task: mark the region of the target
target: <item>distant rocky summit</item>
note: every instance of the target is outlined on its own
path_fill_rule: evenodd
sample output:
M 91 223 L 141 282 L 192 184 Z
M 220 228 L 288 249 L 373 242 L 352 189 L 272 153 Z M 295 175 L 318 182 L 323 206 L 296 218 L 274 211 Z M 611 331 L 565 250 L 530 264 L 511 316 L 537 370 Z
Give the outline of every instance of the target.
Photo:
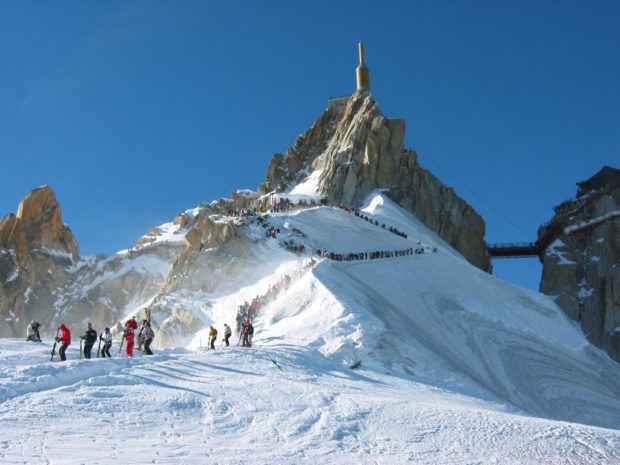
M 555 297 L 557 304 L 573 319 L 579 322 L 589 340 L 595 345 L 604 349 L 611 357 L 620 362 L 620 170 L 609 167 L 605 167 L 591 178 L 578 184 L 579 188 L 576 198 L 567 201 L 556 207 L 553 219 L 539 230 L 539 238 L 548 241 L 548 237 L 554 238 L 541 257 L 543 272 L 540 290 L 544 293 Z
M 392 119 L 384 117 L 369 90 L 361 89 L 349 97 L 331 100 L 327 109 L 307 132 L 299 137 L 286 154 L 275 154 L 268 168 L 265 182 L 259 188 L 259 195 L 286 192 L 313 172 L 320 172 L 318 179 L 318 190 L 330 203 L 358 207 L 373 190 L 383 189 L 386 195 L 417 217 L 476 266 L 486 271 L 491 271 L 491 261 L 484 238 L 485 232 L 485 223 L 481 216 L 449 187 L 443 184 L 431 173 L 418 165 L 416 152 L 404 148 L 405 121 L 401 119 Z
M 183 250 L 182 243 L 156 242 L 159 232 L 155 230 L 139 239 L 136 246 L 112 257 L 103 256 L 81 257 L 78 244 L 68 226 L 63 223 L 61 208 L 52 189 L 48 185 L 32 190 L 20 203 L 16 214 L 9 213 L 0 222 L 0 317 L 3 323 L 0 327 L 0 337 L 24 336 L 26 325 L 33 319 L 40 321 L 43 334 L 53 334 L 59 321 L 92 321 L 96 327 L 101 328 L 122 317 L 126 307 L 130 302 L 147 300 L 160 289 L 173 262 Z
M 32 252 L 61 254 L 72 260 L 76 259 L 79 255 L 79 247 L 68 226 L 63 224 L 61 209 L 53 192 L 49 186 L 43 186 L 30 192 L 19 204 L 17 215 L 11 213 L 5 216 L 0 222 L 0 248 L 14 251 L 16 260 L 22 266 L 32 261 Z
M 0 221 L 0 317 L 4 323 L 0 327 L 0 337 L 12 336 L 23 333 L 23 328 L 17 328 L 18 322 L 30 321 L 31 318 L 41 318 L 41 309 L 51 309 L 52 303 L 55 299 L 54 292 L 65 285 L 68 280 L 67 268 L 79 258 L 79 247 L 68 226 L 63 224 L 60 205 L 50 187 L 44 186 L 30 192 L 19 204 L 17 215 L 10 213 Z

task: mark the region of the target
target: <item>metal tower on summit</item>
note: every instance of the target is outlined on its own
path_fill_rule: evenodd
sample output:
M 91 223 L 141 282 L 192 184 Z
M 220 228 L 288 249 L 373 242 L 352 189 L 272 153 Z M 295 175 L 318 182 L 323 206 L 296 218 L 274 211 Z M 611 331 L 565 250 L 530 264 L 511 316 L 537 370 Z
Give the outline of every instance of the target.
M 365 90 L 369 90 L 370 84 L 369 70 L 364 61 L 365 58 L 364 53 L 364 44 L 360 41 L 358 45 L 359 51 L 359 59 L 360 63 L 356 69 L 356 74 L 357 90 L 363 89 Z

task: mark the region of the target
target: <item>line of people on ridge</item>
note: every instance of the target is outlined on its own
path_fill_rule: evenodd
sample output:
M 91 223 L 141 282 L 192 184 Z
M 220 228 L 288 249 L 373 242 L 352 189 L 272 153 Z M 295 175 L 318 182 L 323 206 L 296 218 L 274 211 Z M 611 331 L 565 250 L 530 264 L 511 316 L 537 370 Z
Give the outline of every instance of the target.
M 324 248 L 317 250 L 320 257 L 336 261 L 347 261 L 368 260 L 399 257 L 413 255 L 424 254 L 425 250 L 424 247 L 418 247 L 416 248 L 410 248 L 394 250 L 379 251 L 352 253 L 354 252 L 346 253 L 339 253 L 331 252 Z M 437 248 L 432 248 L 433 252 L 437 253 Z
M 382 229 L 386 229 L 390 232 L 394 234 L 404 238 L 408 238 L 408 235 L 405 233 L 392 226 L 386 227 L 385 223 L 380 224 L 378 220 L 373 219 L 363 214 L 359 208 L 347 206 L 340 205 L 336 205 L 335 208 L 338 208 L 347 212 L 352 213 L 356 216 L 367 221 L 376 226 L 380 226 Z
M 261 296 L 257 296 L 249 303 L 246 301 L 238 307 L 236 318 L 236 329 L 238 333 L 240 333 L 247 320 L 253 321 L 257 314 L 264 305 L 276 299 L 280 292 L 288 290 L 291 284 L 292 280 L 290 275 L 284 274 L 276 284 L 272 285 L 270 284 L 266 293 Z
M 296 202 L 291 200 L 287 198 L 281 198 L 278 202 L 270 206 L 269 211 L 274 213 L 283 212 L 291 212 L 300 210 L 310 208 L 316 207 L 320 205 L 326 206 L 328 204 L 327 200 L 318 201 L 311 199 L 307 201 L 303 199 Z
M 110 349 L 113 343 L 113 336 L 109 327 L 106 327 L 102 333 L 98 336 L 97 332 L 89 321 L 86 331 L 80 337 L 82 349 L 80 356 L 91 360 L 93 347 L 99 338 L 99 346 L 97 352 L 97 357 L 101 356 L 102 358 L 111 357 Z M 134 315 L 133 317 L 125 322 L 119 354 L 121 352 L 123 344 L 125 344 L 127 357 L 133 357 L 133 353 L 135 345 L 135 333 L 138 328 L 138 324 Z M 149 321 L 145 319 L 142 323 L 141 327 L 138 333 L 138 346 L 137 350 L 142 351 L 143 349 L 145 355 L 154 355 L 150 347 L 155 335 L 153 330 Z M 61 360 L 66 361 L 66 350 L 72 341 L 71 332 L 68 326 L 61 322 L 58 327 L 57 334 L 54 341 L 61 344 L 58 352 Z M 54 354 L 55 346 L 52 350 L 52 359 Z M 38 330 L 36 334 L 38 337 Z M 38 340 L 40 343 L 40 336 Z

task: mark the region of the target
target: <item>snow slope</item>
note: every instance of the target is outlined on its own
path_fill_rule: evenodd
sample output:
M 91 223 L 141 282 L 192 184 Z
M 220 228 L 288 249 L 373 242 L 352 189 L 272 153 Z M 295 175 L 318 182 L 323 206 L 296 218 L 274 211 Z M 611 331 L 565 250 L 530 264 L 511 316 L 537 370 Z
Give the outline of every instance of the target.
M 333 463 L 512 464 L 620 464 L 620 367 L 587 342 L 583 334 L 547 297 L 509 285 L 473 267 L 414 218 L 379 194 L 370 199 L 364 213 L 407 234 L 407 239 L 342 210 L 323 207 L 298 212 L 269 215 L 268 222 L 282 230 L 279 239 L 265 239 L 256 225 L 244 232 L 254 241 L 265 271 L 256 275 L 256 281 L 224 295 L 192 294 L 209 305 L 184 297 L 184 305 L 210 319 L 222 333 L 223 322 L 233 323 L 235 306 L 262 294 L 285 273 L 295 277 L 290 288 L 260 312 L 253 349 L 233 347 L 205 351 L 206 335 L 199 332 L 187 348 L 157 350 L 154 357 L 121 358 L 114 347 L 114 359 L 79 360 L 75 341 L 66 363 L 48 362 L 50 346 L 0 338 L 0 463 L 177 464 L 329 464 Z M 302 241 L 311 253 L 323 247 L 338 254 L 423 248 L 425 253 L 370 260 L 340 262 L 323 259 L 307 272 L 301 271 L 310 258 L 283 251 L 282 240 Z M 355 362 L 362 362 L 358 370 L 348 368 Z
M 505 406 L 458 394 L 403 377 L 374 370 L 349 371 L 316 350 L 302 345 L 282 344 L 276 347 L 248 349 L 239 348 L 211 351 L 166 350 L 151 358 L 74 360 L 62 363 L 44 363 L 49 348 L 6 339 L 0 341 L 2 380 L 0 395 L 0 464 L 144 464 L 148 463 L 169 464 L 371 464 L 417 463 L 438 464 L 620 464 L 620 431 L 535 418 L 515 412 Z

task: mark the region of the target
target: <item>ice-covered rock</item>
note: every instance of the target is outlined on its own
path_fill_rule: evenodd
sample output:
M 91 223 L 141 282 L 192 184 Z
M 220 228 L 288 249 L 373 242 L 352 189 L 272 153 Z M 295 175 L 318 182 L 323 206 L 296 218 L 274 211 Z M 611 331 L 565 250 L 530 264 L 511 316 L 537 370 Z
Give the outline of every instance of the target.
M 541 258 L 543 265 L 543 272 L 540 289 L 543 293 L 554 296 L 557 303 L 570 317 L 579 322 L 585 333 L 592 343 L 608 352 L 616 361 L 620 361 L 620 333 L 614 330 L 620 326 L 620 188 L 602 188 L 587 191 L 580 190 L 580 196 L 556 206 L 554 218 L 539 231 L 539 236 L 544 237 L 552 234 L 555 239 Z

